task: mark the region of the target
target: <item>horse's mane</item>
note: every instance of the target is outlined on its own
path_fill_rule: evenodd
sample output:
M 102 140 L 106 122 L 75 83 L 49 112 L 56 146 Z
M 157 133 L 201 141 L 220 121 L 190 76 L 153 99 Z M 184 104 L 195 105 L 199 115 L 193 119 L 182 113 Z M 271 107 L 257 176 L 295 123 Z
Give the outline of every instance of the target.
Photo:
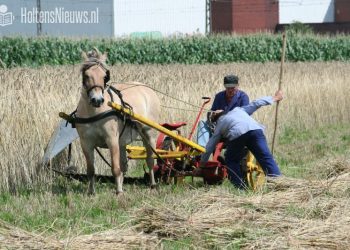
M 83 72 L 90 68 L 91 67 L 95 65 L 99 65 L 100 66 L 106 71 L 108 70 L 107 66 L 105 62 L 99 59 L 100 54 L 99 53 L 99 52 L 94 50 L 87 53 L 87 60 L 84 61 L 81 67 L 81 72 Z

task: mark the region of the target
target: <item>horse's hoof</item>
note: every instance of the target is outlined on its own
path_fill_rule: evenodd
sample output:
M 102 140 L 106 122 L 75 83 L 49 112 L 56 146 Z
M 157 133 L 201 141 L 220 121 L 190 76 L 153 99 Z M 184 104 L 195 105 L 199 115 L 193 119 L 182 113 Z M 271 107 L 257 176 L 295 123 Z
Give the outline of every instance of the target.
M 95 194 L 95 192 L 93 191 L 88 191 L 87 195 L 88 193 L 88 196 L 94 196 Z
M 160 186 L 156 184 L 152 185 L 151 184 L 149 191 L 150 189 L 150 194 L 159 194 L 160 192 L 159 186 L 160 188 Z
M 122 191 L 116 191 L 116 196 L 119 197 L 123 196 L 124 194 L 124 192 Z

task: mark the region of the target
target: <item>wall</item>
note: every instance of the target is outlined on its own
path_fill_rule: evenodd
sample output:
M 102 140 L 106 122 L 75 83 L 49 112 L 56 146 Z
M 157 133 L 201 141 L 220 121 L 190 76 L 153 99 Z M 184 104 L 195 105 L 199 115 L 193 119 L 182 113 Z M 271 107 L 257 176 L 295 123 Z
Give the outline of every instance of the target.
M 212 14 L 212 32 L 223 32 L 250 33 L 260 31 L 269 31 L 273 32 L 278 22 L 278 2 L 273 0 L 214 0 L 211 2 Z
M 125 36 L 132 35 L 137 36 L 149 33 L 154 35 L 165 36 L 176 34 L 182 34 L 205 33 L 205 0 L 114 0 L 114 11 L 115 15 L 114 24 L 114 36 Z
M 41 0 L 41 12 L 37 9 L 37 0 L 2 0 L 0 3 L 0 16 L 10 13 L 14 16 L 12 24 L 2 26 L 0 22 L 0 35 L 19 35 L 36 36 L 38 32 L 38 23 L 41 23 L 41 35 L 62 36 L 85 37 L 108 37 L 113 35 L 113 15 L 112 10 L 113 0 L 77 0 L 73 1 L 69 0 Z M 4 6 L 8 7 L 6 13 L 3 14 Z M 41 18 L 38 22 L 38 12 Z
M 113 0 L 58 0 L 42 0 L 42 10 L 54 10 L 59 6 L 65 11 L 70 12 L 69 23 L 52 23 L 43 25 L 42 33 L 46 35 L 62 36 L 95 37 L 109 37 L 113 35 L 113 11 L 112 13 Z
M 278 2 L 273 0 L 233 0 L 233 31 L 240 33 L 248 33 L 260 31 L 274 31 L 275 27 L 278 23 Z
M 233 29 L 232 14 L 232 1 L 212 1 L 211 4 L 211 31 L 215 33 L 227 32 L 231 33 Z
M 279 0 L 279 24 L 286 24 L 291 23 L 297 21 L 305 23 L 319 23 L 334 22 L 334 0 Z
M 45 19 L 41 26 L 41 35 L 80 37 L 105 37 L 137 35 L 142 35 L 144 33 L 154 33 L 160 36 L 164 36 L 176 34 L 184 34 L 205 33 L 206 15 L 206 0 L 92 0 L 41 0 L 41 9 Z M 4 7 L 0 8 L 0 20 L 5 17 L 8 18 L 10 11 L 14 18 L 13 23 L 3 26 L 0 22 L 0 35 L 21 35 L 36 36 L 38 28 L 37 13 L 37 0 L 1 0 L 0 6 L 6 6 L 6 12 Z M 61 15 L 56 13 L 68 14 L 68 22 L 62 22 Z
M 7 25 L 4 26 L 0 25 L 0 36 L 7 35 L 25 35 L 32 36 L 37 34 L 37 24 L 21 24 L 21 8 L 33 8 L 33 6 L 36 6 L 36 0 L 19 0 L 15 1 L 11 0 L 1 0 L 0 4 L 3 10 L 2 12 L 0 9 L 0 15 L 7 15 L 8 19 Z
M 335 0 L 335 21 L 338 22 L 350 22 L 350 0 Z

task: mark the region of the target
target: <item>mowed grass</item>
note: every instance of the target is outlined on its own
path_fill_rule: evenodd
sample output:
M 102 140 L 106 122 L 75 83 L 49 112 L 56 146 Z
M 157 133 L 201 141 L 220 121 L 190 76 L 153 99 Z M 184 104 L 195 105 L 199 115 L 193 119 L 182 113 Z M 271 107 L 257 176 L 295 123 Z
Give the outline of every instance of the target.
M 61 241 L 62 247 L 77 248 L 73 240 L 83 235 L 95 234 L 107 230 L 124 230 L 132 228 L 140 238 L 139 232 L 146 232 L 147 237 L 156 236 L 148 241 L 150 248 L 161 248 L 172 249 L 270 247 L 268 248 L 311 246 L 316 243 L 324 247 L 332 247 L 333 241 L 323 242 L 320 236 L 315 242 L 312 229 L 325 227 L 317 226 L 332 220 L 334 216 L 342 214 L 343 220 L 332 235 L 325 231 L 319 235 L 329 235 L 335 241 L 340 237 L 339 244 L 350 243 L 348 237 L 341 235 L 340 230 L 347 231 L 349 205 L 350 189 L 346 182 L 340 191 L 332 189 L 328 179 L 344 172 L 349 167 L 350 139 L 350 102 L 349 95 L 350 87 L 346 74 L 349 69 L 349 63 L 287 63 L 283 85 L 285 97 L 280 106 L 275 156 L 285 176 L 299 178 L 284 181 L 285 185 L 297 183 L 294 188 L 280 191 L 267 186 L 263 192 L 256 193 L 236 191 L 228 181 L 221 186 L 207 187 L 198 179 L 193 183 L 188 179 L 185 186 L 161 185 L 158 191 L 153 192 L 143 185 L 125 185 L 126 195 L 118 200 L 114 195 L 114 185 L 97 183 L 97 195 L 91 197 L 86 195 L 87 184 L 65 179 L 44 168 L 39 164 L 46 145 L 59 120 L 58 111 L 72 112 L 75 108 L 79 97 L 81 79 L 78 66 L 46 67 L 35 69 L 20 68 L 0 71 L 2 86 L 0 98 L 3 107 L 0 111 L 0 151 L 1 163 L 0 188 L 0 219 L 35 234 L 37 238 L 50 236 Z M 160 122 L 169 121 L 188 121 L 188 126 L 183 130 L 183 134 L 188 134 L 198 108 L 172 99 L 171 96 L 199 107 L 202 96 L 212 96 L 221 89 L 223 76 L 229 73 L 237 73 L 241 80 L 241 87 L 252 99 L 274 93 L 278 84 L 279 64 L 270 63 L 266 64 L 184 65 L 154 66 L 119 65 L 111 68 L 113 82 L 136 81 L 147 83 L 164 94 L 159 93 L 164 108 Z M 253 116 L 265 125 L 269 142 L 273 131 L 274 107 L 264 107 Z M 84 160 L 81 155 L 79 146 L 76 142 L 73 149 L 73 165 L 78 167 L 79 172 L 85 173 Z M 64 153 L 52 162 L 53 167 L 60 169 L 66 168 L 66 154 Z M 97 173 L 110 174 L 109 170 L 102 161 L 97 161 Z M 129 175 L 142 176 L 142 163 L 130 170 Z M 0 226 L 0 237 L 7 239 L 6 231 Z M 138 245 L 124 248 L 146 248 L 143 241 Z M 103 247 L 106 242 L 95 239 Z M 320 181 L 322 187 L 312 188 Z M 300 180 L 308 182 L 299 185 Z M 310 235 L 306 240 L 302 235 Z

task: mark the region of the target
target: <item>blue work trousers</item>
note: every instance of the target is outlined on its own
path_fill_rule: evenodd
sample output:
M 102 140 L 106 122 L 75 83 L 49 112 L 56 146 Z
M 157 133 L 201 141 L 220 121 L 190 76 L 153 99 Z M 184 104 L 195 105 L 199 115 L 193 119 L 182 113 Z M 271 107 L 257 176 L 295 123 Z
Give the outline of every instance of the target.
M 276 163 L 268 147 L 265 135 L 261 129 L 256 130 L 252 130 L 231 141 L 226 144 L 225 160 L 228 167 L 228 172 L 230 181 L 238 188 L 244 188 L 243 176 L 242 171 L 240 165 L 240 161 L 243 157 L 245 152 L 244 147 L 247 147 L 252 153 L 260 164 L 264 171 L 267 176 L 280 176 L 281 174 L 279 168 Z

